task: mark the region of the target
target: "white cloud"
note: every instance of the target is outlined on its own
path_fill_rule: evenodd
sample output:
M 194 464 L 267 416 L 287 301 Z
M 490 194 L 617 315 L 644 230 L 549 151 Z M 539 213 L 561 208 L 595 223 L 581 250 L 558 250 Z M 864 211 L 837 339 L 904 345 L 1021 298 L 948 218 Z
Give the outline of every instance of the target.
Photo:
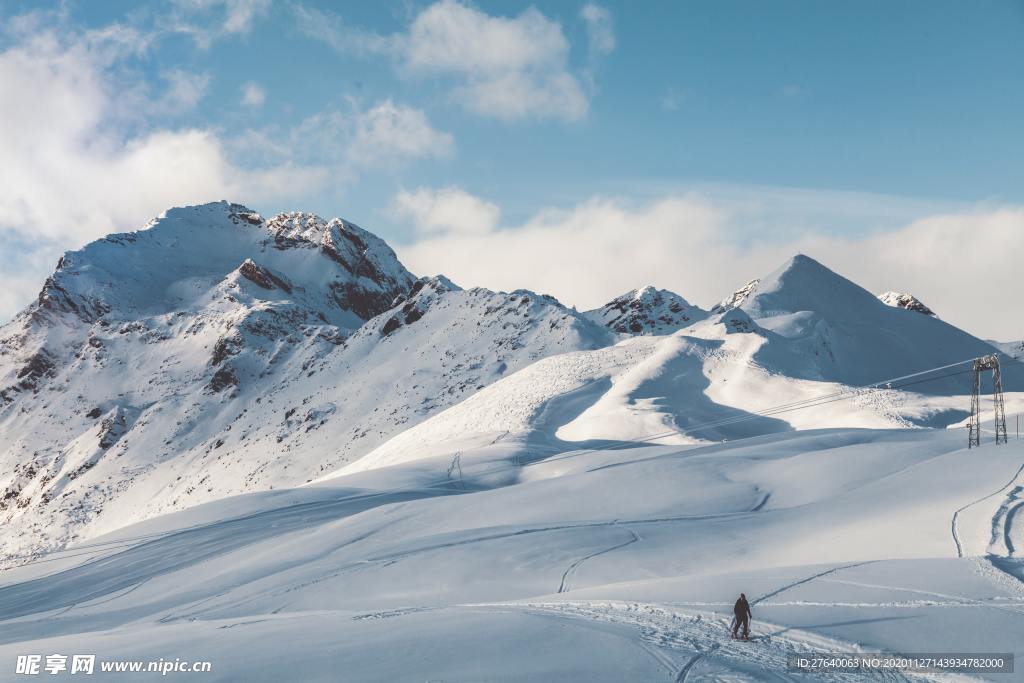
M 280 169 L 257 171 L 235 167 L 226 155 L 223 141 L 215 132 L 201 129 L 149 130 L 125 137 L 116 126 L 120 83 L 105 70 L 109 57 L 78 38 L 59 39 L 52 33 L 42 33 L 0 53 L 0 100 L 20 103 L 20 107 L 0 107 L 0 129 L 17 133 L 0 137 L 0 155 L 6 162 L 0 166 L 0 224 L 4 230 L 53 237 L 61 234 L 76 243 L 115 228 L 139 224 L 167 206 L 206 199 L 269 192 L 275 197 L 290 194 L 318 173 L 315 169 L 288 168 L 294 179 Z M 170 90 L 186 101 L 196 97 L 199 90 L 184 77 Z
M 471 111 L 505 120 L 519 120 L 531 117 L 576 120 L 584 116 L 588 108 L 588 101 L 578 81 L 568 73 L 560 72 L 541 74 L 513 71 L 482 79 L 474 79 L 454 91 L 457 100 Z
M 253 82 L 248 82 L 242 86 L 242 103 L 251 107 L 261 107 L 264 103 L 266 99 L 266 91 L 259 85 Z
M 244 130 L 230 140 L 233 156 L 253 163 L 266 165 L 297 159 L 331 168 L 333 185 L 341 179 L 353 180 L 363 171 L 395 168 L 420 159 L 448 157 L 455 152 L 454 138 L 448 133 L 436 130 L 421 110 L 396 103 L 389 99 L 366 107 L 356 100 L 349 100 L 346 106 L 339 108 L 333 107 L 312 114 L 291 128 L 272 127 Z
M 255 18 L 265 14 L 270 4 L 270 0 L 225 0 L 224 4 L 225 10 L 224 30 L 229 33 L 246 33 L 250 31 Z
M 296 18 L 301 31 L 345 53 L 358 52 L 388 56 L 409 76 L 430 75 L 450 79 L 455 100 L 471 111 L 506 120 L 541 118 L 575 121 L 587 115 L 588 100 L 580 79 L 569 67 L 570 46 L 560 24 L 531 7 L 515 17 L 493 16 L 455 0 L 439 0 L 416 15 L 406 32 L 384 36 L 346 25 L 340 18 L 300 5 L 296 6 Z M 593 48 L 599 51 L 611 50 L 614 40 L 607 11 L 595 6 L 583 10 Z
M 199 47 L 206 49 L 217 39 L 230 35 L 242 35 L 250 32 L 256 19 L 267 14 L 270 7 L 270 0 L 174 0 L 175 11 L 164 20 L 170 30 L 190 35 Z
M 913 292 L 948 321 L 980 336 L 1008 339 L 1020 338 L 1019 320 L 1024 313 L 1024 302 L 1005 296 L 994 309 L 989 293 L 1018 291 L 1019 254 L 1024 252 L 1024 207 L 986 208 L 926 216 L 899 227 L 855 237 L 829 236 L 809 231 L 751 241 L 742 224 L 752 215 L 749 205 L 736 212 L 731 205 L 696 194 L 665 197 L 639 205 L 597 196 L 567 210 L 544 209 L 521 225 L 482 230 L 488 221 L 473 221 L 476 231 L 461 230 L 456 208 L 488 203 L 460 191 L 448 214 L 431 220 L 438 194 L 422 188 L 397 202 L 413 206 L 404 213 L 421 227 L 419 240 L 396 250 L 413 272 L 442 272 L 464 286 L 480 286 L 508 290 L 524 287 L 551 294 L 582 309 L 595 308 L 626 290 L 649 284 L 668 288 L 707 308 L 751 278 L 766 274 L 797 252 L 807 253 L 875 293 L 891 289 Z M 462 215 L 467 222 L 474 211 L 467 207 Z M 490 215 L 499 216 L 495 206 Z
M 590 52 L 596 55 L 608 55 L 614 50 L 616 44 L 611 15 L 608 9 L 592 3 L 588 3 L 580 10 L 580 15 L 584 20 L 587 28 Z
M 295 2 L 292 7 L 297 28 L 301 33 L 324 43 L 340 53 L 360 53 L 374 55 L 388 55 L 397 57 L 401 51 L 402 36 L 386 36 L 348 25 L 340 16 Z
M 441 0 L 423 10 L 413 21 L 407 36 L 404 56 L 410 66 L 417 69 L 472 73 L 485 75 L 561 65 L 570 46 L 558 23 L 549 19 L 534 8 L 529 8 L 516 18 L 495 17 L 453 0 Z
M 155 103 L 158 113 L 180 114 L 194 109 L 207 94 L 211 79 L 209 74 L 203 73 L 193 73 L 178 69 L 173 69 L 164 73 L 164 79 L 168 84 L 167 92 Z
M 412 192 L 403 190 L 395 198 L 393 205 L 393 213 L 400 218 L 411 219 L 418 232 L 425 235 L 443 233 L 449 236 L 483 234 L 493 231 L 497 226 L 500 215 L 497 205 L 474 196 L 457 187 L 451 186 L 437 190 L 422 187 Z
M 357 115 L 354 131 L 348 150 L 349 155 L 355 160 L 368 163 L 386 163 L 397 160 L 450 156 L 454 150 L 454 139 L 450 134 L 435 130 L 421 110 L 396 104 L 388 99 Z
M 455 88 L 456 98 L 472 111 L 507 120 L 523 119 L 529 117 L 577 120 L 586 115 L 588 104 L 579 80 L 568 69 L 569 44 L 560 25 L 531 7 L 515 18 L 492 16 L 453 0 L 442 0 L 427 8 L 414 19 L 404 43 L 403 59 L 407 68 L 413 71 L 453 75 L 463 81 Z
M 232 162 L 223 139 L 214 131 L 195 128 L 171 130 L 149 127 L 137 118 L 152 107 L 125 107 L 124 98 L 139 89 L 137 82 L 124 82 L 114 66 L 128 48 L 121 32 L 58 35 L 46 30 L 23 36 L 0 54 L 0 101 L 19 104 L 0 108 L 0 159 L 0 239 L 7 248 L 17 249 L 21 257 L 3 262 L 5 284 L 34 280 L 36 287 L 52 266 L 56 251 L 76 247 L 105 233 L 137 227 L 169 206 L 226 198 L 240 201 L 302 196 L 324 185 L 328 176 L 323 168 L 285 162 L 262 168 L 241 167 Z M 170 98 L 183 107 L 200 97 L 204 85 L 182 74 L 171 74 Z M 46 260 L 46 270 L 38 271 L 40 259 Z M 0 316 L 13 312 L 0 308 Z M 11 305 L 5 295 L 2 307 Z

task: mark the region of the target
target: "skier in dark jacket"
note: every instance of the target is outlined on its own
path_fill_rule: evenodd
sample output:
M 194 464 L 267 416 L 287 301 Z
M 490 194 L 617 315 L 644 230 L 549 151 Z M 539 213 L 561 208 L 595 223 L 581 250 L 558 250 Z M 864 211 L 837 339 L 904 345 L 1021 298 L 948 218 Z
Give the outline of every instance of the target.
M 745 594 L 741 593 L 740 597 L 736 602 L 734 606 L 734 612 L 735 618 L 731 637 L 736 638 L 741 625 L 743 629 L 743 639 L 749 639 L 749 623 L 752 616 L 749 603 L 746 598 Z

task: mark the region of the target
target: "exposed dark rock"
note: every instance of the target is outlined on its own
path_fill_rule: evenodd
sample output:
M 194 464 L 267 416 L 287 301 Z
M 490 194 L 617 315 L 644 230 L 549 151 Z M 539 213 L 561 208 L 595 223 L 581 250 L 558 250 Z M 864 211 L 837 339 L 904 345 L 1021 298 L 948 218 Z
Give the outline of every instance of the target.
M 44 349 L 40 349 L 39 351 L 32 355 L 17 373 L 17 377 L 20 381 L 18 387 L 27 390 L 35 389 L 38 385 L 39 381 L 47 377 L 51 378 L 55 376 L 55 361 L 49 352 Z
M 102 449 L 108 449 L 116 443 L 124 434 L 127 430 L 128 425 L 125 412 L 119 407 L 109 416 L 102 421 L 101 426 L 101 434 L 99 445 Z
M 233 370 L 230 366 L 226 366 L 219 369 L 213 376 L 208 384 L 208 388 L 211 393 L 218 393 L 230 387 L 238 386 L 238 380 Z
M 98 299 L 72 295 L 60 284 L 55 276 L 49 276 L 36 300 L 40 310 L 55 313 L 70 313 L 89 323 L 94 322 L 110 311 L 110 307 L 102 301 Z
M 220 338 L 214 345 L 213 354 L 210 363 L 211 366 L 217 366 L 230 356 L 237 355 L 240 351 L 242 347 L 242 340 L 237 336 L 228 336 Z
M 388 310 L 394 297 L 387 293 L 376 291 L 370 291 L 354 282 L 335 282 L 330 285 L 334 300 L 340 308 L 350 310 L 363 319 L 367 320 Z
M 282 277 L 277 276 L 268 269 L 260 266 L 250 259 L 246 259 L 239 269 L 240 274 L 264 289 L 271 290 L 276 288 L 290 294 L 292 291 L 292 285 Z

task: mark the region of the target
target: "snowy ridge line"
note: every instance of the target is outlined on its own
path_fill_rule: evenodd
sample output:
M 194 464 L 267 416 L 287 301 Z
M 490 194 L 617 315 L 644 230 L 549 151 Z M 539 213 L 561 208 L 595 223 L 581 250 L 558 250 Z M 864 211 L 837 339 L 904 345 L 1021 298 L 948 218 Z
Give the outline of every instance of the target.
M 966 373 L 961 371 L 901 384 L 892 384 L 902 379 L 915 377 L 972 362 L 977 358 L 972 358 L 956 363 L 937 367 L 855 388 L 847 389 L 813 399 L 789 403 L 740 417 L 706 423 L 687 428 L 687 432 L 740 422 L 826 404 L 860 395 L 858 391 L 864 389 L 879 389 L 883 384 L 885 389 L 895 389 Z M 109 550 L 119 550 L 130 547 L 136 543 L 173 535 L 205 526 L 205 523 L 172 530 L 122 539 L 117 539 L 27 556 L 12 556 L 3 559 L 9 561 L 24 559 L 31 560 L 7 569 L 28 566 L 99 553 Z M 558 456 L 521 464 L 500 466 L 473 473 L 476 477 L 511 471 L 517 471 L 534 464 L 546 464 L 601 451 L 621 450 L 676 434 L 679 430 L 671 430 L 635 439 L 623 444 L 613 444 L 603 448 L 595 448 L 572 451 Z M 448 478 L 414 487 L 388 489 L 366 494 L 349 496 L 328 501 L 332 504 L 358 500 L 365 500 L 402 493 L 411 493 L 426 489 L 456 485 L 460 487 L 457 491 L 468 493 L 461 476 L 456 480 Z M 66 552 L 76 553 L 55 558 L 51 557 Z

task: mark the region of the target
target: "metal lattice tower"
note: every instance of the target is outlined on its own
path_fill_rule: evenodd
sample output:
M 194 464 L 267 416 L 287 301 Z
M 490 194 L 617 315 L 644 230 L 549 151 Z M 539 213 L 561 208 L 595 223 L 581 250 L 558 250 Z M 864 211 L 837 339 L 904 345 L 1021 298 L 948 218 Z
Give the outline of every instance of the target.
M 993 354 L 976 359 L 973 364 L 971 406 L 971 415 L 968 423 L 969 441 L 969 448 L 980 445 L 980 434 L 981 430 L 980 409 L 981 375 L 984 371 L 991 370 L 993 379 L 993 400 L 996 444 L 1008 443 L 1003 393 L 999 363 L 997 355 Z

